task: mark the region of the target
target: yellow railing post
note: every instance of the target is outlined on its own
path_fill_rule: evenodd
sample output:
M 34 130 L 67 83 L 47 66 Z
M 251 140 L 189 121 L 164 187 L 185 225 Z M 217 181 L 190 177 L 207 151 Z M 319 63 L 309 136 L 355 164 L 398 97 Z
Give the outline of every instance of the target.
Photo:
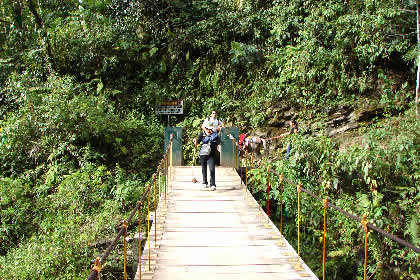
M 297 262 L 295 266 L 293 267 L 297 270 L 302 270 L 302 267 L 300 263 L 300 211 L 300 197 L 302 184 L 300 182 L 297 186 L 298 198 L 298 245 L 297 243 L 298 247 L 297 254 L 298 252 Z
M 162 171 L 162 167 L 163 159 L 159 167 L 158 178 L 158 209 L 159 217 L 159 221 L 161 221 L 161 202 L 161 179 L 162 181 L 161 175 Z
M 171 140 L 170 147 L 170 167 L 172 171 L 173 163 L 173 151 L 172 142 Z
M 142 275 L 141 268 L 141 212 L 142 204 L 139 200 L 138 205 L 138 260 L 139 264 L 138 268 L 139 274 L 139 280 L 143 279 L 142 278 L 141 273 Z
M 97 280 L 100 273 L 102 266 L 101 268 L 101 264 L 100 257 L 98 257 L 95 259 L 95 263 L 92 269 L 91 268 L 91 272 L 94 271 L 96 271 L 96 275 L 97 276 L 93 275 Z
M 242 188 L 242 183 L 243 179 L 242 172 L 243 174 L 242 169 L 243 155 L 243 151 L 241 154 L 240 152 L 240 176 L 241 190 Z
M 151 248 L 150 243 L 150 235 L 149 237 L 150 231 L 150 188 L 148 189 L 147 200 L 147 211 L 148 213 L 147 218 L 148 216 L 147 224 L 148 242 L 148 268 L 150 272 L 151 270 L 151 259 L 150 252 Z M 149 186 L 151 186 L 150 184 Z
M 328 206 L 328 200 L 329 200 L 328 196 L 323 200 L 324 216 L 324 232 L 323 249 L 323 280 L 327 279 L 326 278 L 326 241 L 326 235 L 327 237 L 326 230 L 326 224 L 327 222 L 326 217 L 326 213 Z
M 270 166 L 267 166 L 267 196 L 266 202 L 267 201 L 266 207 L 267 217 L 267 224 L 264 224 L 265 229 L 266 228 L 270 228 L 272 227 L 270 223 L 269 209 L 270 191 Z
M 269 223 L 269 218 L 270 210 L 269 206 L 270 196 L 270 166 L 267 166 L 267 218 Z
M 281 212 L 280 215 L 280 232 L 282 235 L 282 224 L 283 208 L 283 181 L 284 177 L 283 176 L 283 172 L 280 177 L 280 200 L 281 204 L 280 211 Z
M 165 205 L 166 203 L 166 183 L 167 167 L 167 159 L 168 161 L 167 157 L 168 155 L 167 153 L 164 159 L 163 166 L 163 181 L 162 190 L 164 197 Z
M 128 224 L 126 220 L 124 220 L 122 225 L 123 231 L 123 250 L 124 268 L 124 280 L 127 280 L 127 247 L 126 243 L 127 231 Z
M 285 245 L 284 241 L 282 239 L 283 234 L 282 230 L 282 226 L 283 206 L 283 181 L 284 179 L 283 172 L 280 176 L 280 231 L 281 237 L 279 241 L 278 243 L 277 241 L 277 246 L 282 247 L 286 246 Z
M 166 206 L 166 201 L 164 201 L 162 195 L 163 197 L 164 185 L 165 176 L 164 169 L 164 159 L 162 159 L 161 164 L 161 169 L 160 186 L 160 194 L 159 192 L 160 201 L 164 203 L 164 206 Z
M 258 168 L 259 176 L 258 192 L 258 203 L 261 208 L 261 164 L 259 164 L 259 170 Z
M 297 185 L 298 201 L 298 232 L 298 259 L 299 261 L 300 251 L 300 197 L 301 191 L 300 186 L 301 188 L 301 183 L 299 183 L 298 187 Z
M 245 190 L 244 188 L 246 194 L 246 190 L 248 189 L 247 182 L 247 173 L 248 167 L 247 169 L 248 165 L 248 153 L 246 150 L 245 155 Z
M 155 194 L 154 205 L 155 212 L 154 219 L 154 229 L 155 237 L 154 235 L 155 246 L 156 248 L 156 244 L 157 222 L 157 195 L 156 184 L 157 179 L 156 172 L 153 177 L 154 179 L 154 196 Z
M 363 215 L 363 217 L 361 221 L 361 223 L 363 226 L 365 233 L 365 253 L 364 270 L 364 280 L 366 280 L 367 276 L 367 253 L 368 235 L 368 230 L 367 223 L 368 225 L 367 216 L 365 215 Z
M 165 179 L 165 204 L 167 200 L 168 187 L 169 177 L 169 173 L 171 157 L 171 152 L 169 155 L 169 158 L 167 158 L 166 166 Z

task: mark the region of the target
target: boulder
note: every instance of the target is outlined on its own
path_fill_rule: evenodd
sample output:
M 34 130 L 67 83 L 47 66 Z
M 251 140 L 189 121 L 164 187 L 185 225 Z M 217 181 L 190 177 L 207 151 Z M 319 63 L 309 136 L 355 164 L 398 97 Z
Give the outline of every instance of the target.
M 327 136 L 332 137 L 338 134 L 343 133 L 349 130 L 354 129 L 359 127 L 361 125 L 357 122 L 353 122 L 355 121 L 351 122 L 350 122 L 335 128 L 328 127 L 327 130 Z
M 356 128 L 360 127 L 361 123 L 368 123 L 374 118 L 382 115 L 383 109 L 373 105 L 369 105 L 364 108 L 355 111 L 348 107 L 341 107 L 336 109 L 329 112 L 326 131 L 325 134 L 329 137 L 333 137 L 337 135 Z

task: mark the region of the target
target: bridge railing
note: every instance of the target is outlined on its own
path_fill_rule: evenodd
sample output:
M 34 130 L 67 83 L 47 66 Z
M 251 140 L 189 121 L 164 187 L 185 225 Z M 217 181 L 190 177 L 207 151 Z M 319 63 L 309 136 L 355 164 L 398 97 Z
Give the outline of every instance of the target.
M 266 182 L 267 198 L 270 198 L 270 189 L 272 185 L 270 182 L 270 174 L 273 174 L 279 178 L 280 192 L 280 231 L 283 235 L 283 183 L 286 182 L 290 185 L 296 188 L 296 193 L 298 198 L 297 229 L 297 235 L 298 239 L 297 246 L 297 255 L 298 253 L 296 268 L 300 268 L 300 234 L 301 208 L 300 210 L 301 193 L 303 192 L 309 195 L 315 199 L 321 202 L 324 209 L 323 261 L 323 279 L 325 279 L 326 245 L 327 223 L 327 209 L 331 208 L 339 212 L 343 215 L 355 221 L 360 223 L 365 234 L 364 255 L 364 280 L 367 278 L 367 271 L 368 233 L 370 229 L 402 245 L 411 249 L 417 253 L 420 253 L 420 248 L 413 245 L 408 242 L 377 227 L 368 221 L 367 216 L 359 217 L 350 213 L 331 203 L 328 196 L 324 199 L 304 188 L 302 184 L 293 182 L 275 170 L 271 169 L 269 165 L 267 168 L 267 177 Z M 238 144 L 233 138 L 232 141 L 234 147 L 236 147 L 235 151 L 233 168 L 239 167 L 241 179 L 241 188 L 244 183 L 244 190 L 248 190 L 248 152 L 239 153 Z M 259 179 L 258 188 L 258 203 L 261 210 L 263 210 L 261 202 L 261 166 L 259 161 L 258 166 Z M 269 199 L 267 199 L 266 212 L 268 218 L 270 216 Z M 252 153 L 250 159 L 251 165 L 255 162 Z M 246 173 L 242 175 L 244 167 Z
M 118 233 L 101 257 L 100 255 L 96 259 L 88 277 L 88 280 L 95 280 L 99 277 L 102 267 L 113 250 L 121 238 L 122 236 L 123 248 L 123 262 L 124 280 L 127 280 L 127 246 L 126 241 L 128 224 L 129 225 L 137 213 L 138 221 L 138 255 L 139 265 L 138 269 L 141 280 L 141 275 L 142 271 L 141 266 L 141 232 L 142 210 L 145 205 L 146 209 L 145 217 L 147 217 L 147 233 L 149 234 L 151 230 L 150 223 L 151 196 L 154 195 L 153 199 L 154 203 L 152 206 L 155 211 L 154 224 L 154 241 L 156 246 L 156 238 L 157 224 L 159 221 L 162 204 L 166 204 L 170 174 L 172 165 L 172 151 L 173 135 L 171 134 L 168 146 L 157 170 L 153 175 L 151 180 L 135 207 L 131 212 L 127 220 L 124 220 Z M 150 247 L 151 238 L 148 238 L 149 246 L 148 263 L 149 271 L 151 262 L 150 253 Z

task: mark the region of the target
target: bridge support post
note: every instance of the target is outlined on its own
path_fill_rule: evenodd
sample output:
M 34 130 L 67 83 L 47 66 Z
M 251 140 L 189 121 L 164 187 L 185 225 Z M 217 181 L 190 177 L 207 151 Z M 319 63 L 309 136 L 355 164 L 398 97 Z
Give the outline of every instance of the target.
M 181 166 L 183 163 L 183 159 L 182 138 L 182 128 L 180 127 L 165 127 L 164 130 L 164 153 L 166 150 L 168 145 L 169 145 L 171 133 L 172 135 L 173 133 L 172 152 L 170 156 L 171 159 L 170 166 Z
M 221 142 L 220 163 L 221 166 L 227 166 L 232 167 L 234 164 L 233 160 L 234 162 L 235 157 L 234 157 L 236 150 L 236 145 L 232 147 L 232 142 L 231 137 L 234 137 L 236 143 L 238 141 L 238 137 L 239 131 L 237 127 L 223 127 L 220 134 Z

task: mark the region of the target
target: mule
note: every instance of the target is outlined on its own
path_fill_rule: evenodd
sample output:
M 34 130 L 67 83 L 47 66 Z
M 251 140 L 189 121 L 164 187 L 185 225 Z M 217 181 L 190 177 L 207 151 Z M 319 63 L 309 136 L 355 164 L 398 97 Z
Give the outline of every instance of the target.
M 239 143 L 239 149 L 241 153 L 247 152 L 252 154 L 255 155 L 256 159 L 259 160 L 262 158 L 261 149 L 264 148 L 264 156 L 268 156 L 268 141 L 265 139 L 261 137 L 257 136 L 251 136 L 247 133 L 241 135 Z M 243 135 L 244 135 L 246 136 L 244 138 Z M 242 136 L 242 141 L 241 142 L 241 138 Z

